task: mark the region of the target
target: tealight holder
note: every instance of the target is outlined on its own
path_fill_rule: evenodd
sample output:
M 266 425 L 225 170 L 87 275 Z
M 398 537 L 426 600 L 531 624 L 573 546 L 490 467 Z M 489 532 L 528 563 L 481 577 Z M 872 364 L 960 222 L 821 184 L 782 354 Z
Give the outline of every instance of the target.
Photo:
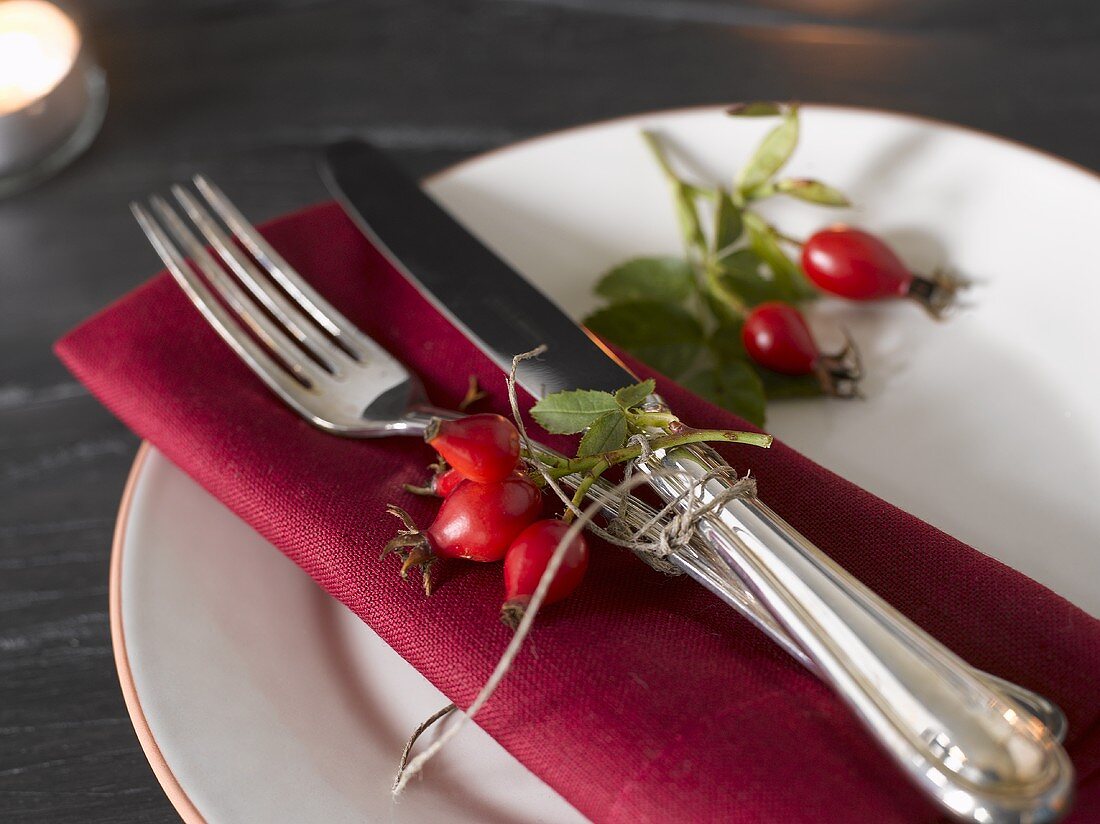
M 23 190 L 63 168 L 88 147 L 99 130 L 105 116 L 108 94 L 105 74 L 93 58 L 76 23 L 58 7 L 44 0 L 0 0 L 0 197 Z

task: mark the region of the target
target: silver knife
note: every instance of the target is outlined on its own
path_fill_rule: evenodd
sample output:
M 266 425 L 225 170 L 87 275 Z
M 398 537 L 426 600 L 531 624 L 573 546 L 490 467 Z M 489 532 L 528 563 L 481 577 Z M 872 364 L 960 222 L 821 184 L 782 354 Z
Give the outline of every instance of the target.
M 978 822 L 1054 822 L 1068 811 L 1073 787 L 1073 767 L 1049 730 L 1021 706 L 980 680 L 965 663 L 855 579 L 756 497 L 732 500 L 700 523 L 699 531 L 713 551 L 706 559 L 671 557 L 685 568 L 705 562 L 713 579 L 732 589 L 746 584 L 911 780 L 957 819 Z M 443 314 L 504 371 L 510 370 L 513 356 L 544 344 L 549 348 L 541 360 L 522 362 L 516 375 L 521 386 L 536 398 L 565 388 L 615 390 L 636 379 L 554 303 L 472 235 L 382 152 L 362 141 L 347 141 L 327 148 L 320 172 L 329 188 L 379 251 Z M 709 447 L 691 446 L 660 452 L 637 465 L 663 499 L 686 503 L 685 494 L 693 494 L 705 504 L 724 492 L 725 480 L 696 481 L 726 464 Z M 652 397 L 653 408 L 664 408 L 660 397 Z

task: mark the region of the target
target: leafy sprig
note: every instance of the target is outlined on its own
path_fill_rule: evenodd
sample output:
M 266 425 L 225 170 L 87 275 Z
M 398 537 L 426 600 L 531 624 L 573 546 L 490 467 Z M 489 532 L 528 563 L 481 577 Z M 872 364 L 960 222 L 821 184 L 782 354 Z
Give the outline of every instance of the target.
M 842 207 L 850 204 L 841 191 L 817 179 L 779 176 L 798 145 L 800 126 L 798 106 L 758 101 L 729 108 L 729 116 L 780 118 L 727 186 L 704 187 L 680 178 L 655 134 L 645 131 L 642 135 L 669 184 L 684 246 L 684 257 L 650 257 L 631 259 L 611 269 L 597 282 L 594 292 L 608 302 L 584 320 L 591 330 L 707 398 L 760 426 L 764 422 L 766 400 L 820 394 L 821 390 L 813 380 L 783 376 L 757 366 L 747 356 L 740 339 L 741 321 L 752 307 L 771 300 L 796 304 L 814 299 L 817 294 L 786 249 L 796 243 L 762 218 L 752 206 L 773 196 L 788 196 L 821 206 Z M 599 425 L 590 445 L 605 437 L 617 438 L 620 425 L 614 415 Z
M 740 443 L 763 447 L 771 446 L 772 437 L 762 433 L 723 429 L 694 429 L 683 424 L 676 416 L 650 401 L 655 390 L 655 380 L 649 379 L 611 392 L 592 390 L 565 390 L 547 396 L 531 407 L 531 415 L 542 428 L 553 434 L 567 435 L 583 433 L 575 458 L 564 458 L 548 453 L 541 453 L 537 456 L 550 476 L 556 478 L 574 474 L 582 477 L 573 500 L 575 507 L 579 505 L 596 479 L 610 467 L 640 457 L 643 453 L 643 445 L 633 442 L 633 435 L 644 434 L 649 450 L 667 449 L 702 442 Z

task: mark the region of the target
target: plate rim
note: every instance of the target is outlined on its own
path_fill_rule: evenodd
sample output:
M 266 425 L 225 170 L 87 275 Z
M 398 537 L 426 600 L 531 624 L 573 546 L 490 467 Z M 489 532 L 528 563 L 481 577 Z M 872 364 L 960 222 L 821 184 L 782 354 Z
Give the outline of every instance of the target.
M 125 704 L 140 745 L 157 779 L 172 805 L 186 824 L 206 824 L 206 820 L 182 786 L 167 762 L 154 736 L 144 711 L 134 678 L 126 645 L 122 611 L 122 564 L 127 532 L 137 487 L 148 459 L 154 448 L 149 441 L 142 440 L 130 469 L 120 502 L 113 535 L 109 569 L 109 623 L 115 664 Z
M 467 157 L 421 178 L 421 184 L 433 184 L 462 171 L 471 166 L 504 153 L 526 149 L 538 143 L 643 119 L 723 111 L 742 101 L 730 101 L 721 103 L 704 103 L 687 106 L 640 111 L 587 122 L 526 137 Z M 1076 161 L 1016 139 L 975 127 L 928 115 L 881 107 L 827 102 L 811 102 L 791 100 L 780 102 L 798 106 L 800 110 L 869 115 L 881 115 L 931 126 L 962 134 L 984 138 L 1046 159 L 1071 170 L 1080 172 L 1100 183 L 1100 172 Z
M 135 454 L 120 501 L 113 534 L 109 565 L 109 623 L 115 663 L 126 707 L 141 747 L 159 783 L 173 806 L 186 824 L 208 824 L 167 763 L 146 719 L 134 680 L 126 645 L 122 615 L 121 575 L 127 528 L 137 487 L 154 446 L 143 438 Z M 641 111 L 574 125 L 518 140 L 468 157 L 421 178 L 423 186 L 438 183 L 475 165 L 505 153 L 527 149 L 540 143 L 648 118 L 669 117 L 723 111 L 737 101 Z M 1100 185 L 1100 172 L 1077 162 L 1018 140 L 970 126 L 930 116 L 886 108 L 821 102 L 799 102 L 799 107 L 805 110 L 885 116 L 985 139 L 1043 158 L 1067 169 L 1082 173 Z

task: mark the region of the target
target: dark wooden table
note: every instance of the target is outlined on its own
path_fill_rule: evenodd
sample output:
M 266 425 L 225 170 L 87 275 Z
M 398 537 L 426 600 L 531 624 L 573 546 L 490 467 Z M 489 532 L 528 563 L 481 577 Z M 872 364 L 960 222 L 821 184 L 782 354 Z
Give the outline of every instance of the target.
M 884 107 L 949 119 L 1037 145 L 1090 167 L 1100 167 L 1100 7 L 1089 0 L 922 0 L 758 0 L 464 0 L 72 0 L 110 76 L 112 100 L 104 131 L 89 153 L 63 174 L 34 191 L 0 202 L 0 821 L 162 821 L 176 817 L 142 755 L 122 702 L 112 657 L 107 614 L 108 557 L 116 507 L 138 441 L 94 402 L 51 356 L 50 345 L 62 332 L 155 272 L 159 263 L 129 216 L 127 201 L 202 169 L 221 182 L 248 214 L 262 219 L 325 198 L 312 166 L 319 147 L 335 137 L 365 133 L 423 173 L 526 136 L 632 112 L 740 99 L 778 98 Z

